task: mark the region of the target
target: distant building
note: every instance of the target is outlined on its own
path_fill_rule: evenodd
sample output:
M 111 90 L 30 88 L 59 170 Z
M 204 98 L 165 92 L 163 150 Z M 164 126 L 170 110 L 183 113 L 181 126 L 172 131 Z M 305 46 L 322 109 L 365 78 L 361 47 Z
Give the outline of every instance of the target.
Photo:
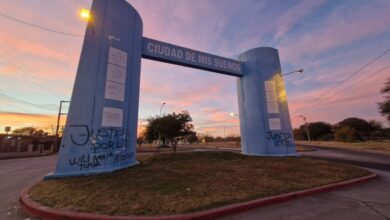
M 14 135 L 0 134 L 0 158 L 7 158 L 18 157 L 31 156 L 48 155 L 57 152 L 58 140 L 57 136 L 26 136 Z

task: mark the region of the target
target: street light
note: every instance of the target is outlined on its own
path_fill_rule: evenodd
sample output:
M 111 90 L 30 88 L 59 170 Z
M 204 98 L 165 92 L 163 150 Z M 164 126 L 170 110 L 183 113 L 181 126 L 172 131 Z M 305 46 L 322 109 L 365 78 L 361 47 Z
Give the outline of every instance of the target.
M 161 106 L 159 114 L 161 118 L 161 112 L 163 108 L 166 103 L 164 101 L 162 105 L 163 106 Z
M 161 116 L 161 114 L 162 110 L 166 103 L 164 102 L 163 102 L 160 109 L 159 116 L 160 118 Z M 158 141 L 158 146 L 160 146 L 160 142 L 161 138 L 160 131 L 158 131 L 158 136 L 159 134 Z
M 283 76 L 294 73 L 303 73 L 304 71 L 302 68 L 294 71 L 292 71 L 281 75 Z
M 310 136 L 307 124 L 306 119 L 306 117 L 302 115 L 297 116 L 303 118 L 305 124 L 305 128 L 306 132 L 309 142 L 311 142 Z
M 90 11 L 86 9 L 81 9 L 80 13 L 80 17 L 86 20 L 90 20 Z

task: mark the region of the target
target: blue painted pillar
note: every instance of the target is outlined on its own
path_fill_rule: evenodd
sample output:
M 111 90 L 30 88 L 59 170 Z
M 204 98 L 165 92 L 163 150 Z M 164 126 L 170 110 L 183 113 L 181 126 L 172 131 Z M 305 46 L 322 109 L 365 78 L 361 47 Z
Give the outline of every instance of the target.
M 281 156 L 296 155 L 296 148 L 293 140 L 291 123 L 289 113 L 285 88 L 281 72 L 281 68 L 277 49 L 265 47 L 260 47 L 248 51 L 240 55 L 239 59 L 244 63 L 244 75 L 237 79 L 238 98 L 240 123 L 240 129 L 242 141 L 242 153 L 250 155 Z
M 112 171 L 124 168 L 136 164 L 136 142 L 139 96 L 140 73 L 142 38 L 142 20 L 134 8 L 124 0 L 94 0 L 92 5 L 91 16 L 86 32 L 74 86 L 65 130 L 60 148 L 56 169 L 54 173 L 46 177 L 45 179 L 71 176 L 86 175 Z

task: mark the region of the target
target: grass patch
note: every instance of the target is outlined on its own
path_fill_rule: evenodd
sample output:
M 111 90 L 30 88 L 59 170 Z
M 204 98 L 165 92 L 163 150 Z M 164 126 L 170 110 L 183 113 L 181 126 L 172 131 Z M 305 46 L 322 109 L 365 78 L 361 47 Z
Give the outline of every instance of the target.
M 117 172 L 101 175 L 45 181 L 40 182 L 31 189 L 30 194 L 32 199 L 43 205 L 59 209 L 113 215 L 161 215 L 186 213 L 238 202 L 305 189 L 367 175 L 370 172 L 354 167 L 325 161 L 302 158 L 296 158 L 252 157 L 230 152 L 192 152 L 190 153 L 160 154 L 143 160 L 139 166 L 126 169 Z

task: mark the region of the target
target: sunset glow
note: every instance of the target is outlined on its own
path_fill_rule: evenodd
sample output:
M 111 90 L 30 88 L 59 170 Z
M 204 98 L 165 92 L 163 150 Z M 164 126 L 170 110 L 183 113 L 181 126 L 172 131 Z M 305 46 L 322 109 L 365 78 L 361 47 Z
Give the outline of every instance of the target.
M 86 9 L 81 9 L 80 16 L 85 19 L 88 20 L 90 19 L 90 11 Z
M 304 74 L 293 74 L 282 77 L 286 88 L 281 98 L 287 99 L 293 128 L 299 126 L 304 122 L 297 115 L 305 115 L 308 121 L 324 121 L 335 123 L 347 117 L 357 117 L 377 120 L 386 125 L 385 118 L 378 113 L 377 105 L 383 98 L 379 92 L 390 73 L 390 68 L 384 68 L 390 62 L 390 53 L 384 55 L 367 66 L 363 66 L 390 48 L 390 4 L 389 0 L 365 1 L 329 1 L 325 0 L 311 1 L 260 1 L 256 0 L 224 1 L 137 0 L 129 0 L 143 18 L 143 36 L 231 58 L 237 59 L 239 54 L 249 49 L 261 46 L 270 46 L 278 49 L 283 73 L 304 68 Z M 45 0 L 29 1 L 1 1 L 0 6 L 0 133 L 6 125 L 14 128 L 26 126 L 42 127 L 50 130 L 56 123 L 60 100 L 70 100 L 86 25 L 85 19 L 90 19 L 91 0 L 52 0 L 49 5 Z M 159 114 L 161 103 L 166 102 L 162 114 L 189 110 L 198 132 L 216 135 L 231 134 L 239 135 L 239 118 L 230 112 L 238 112 L 235 77 L 146 60 L 142 60 L 139 120 Z

